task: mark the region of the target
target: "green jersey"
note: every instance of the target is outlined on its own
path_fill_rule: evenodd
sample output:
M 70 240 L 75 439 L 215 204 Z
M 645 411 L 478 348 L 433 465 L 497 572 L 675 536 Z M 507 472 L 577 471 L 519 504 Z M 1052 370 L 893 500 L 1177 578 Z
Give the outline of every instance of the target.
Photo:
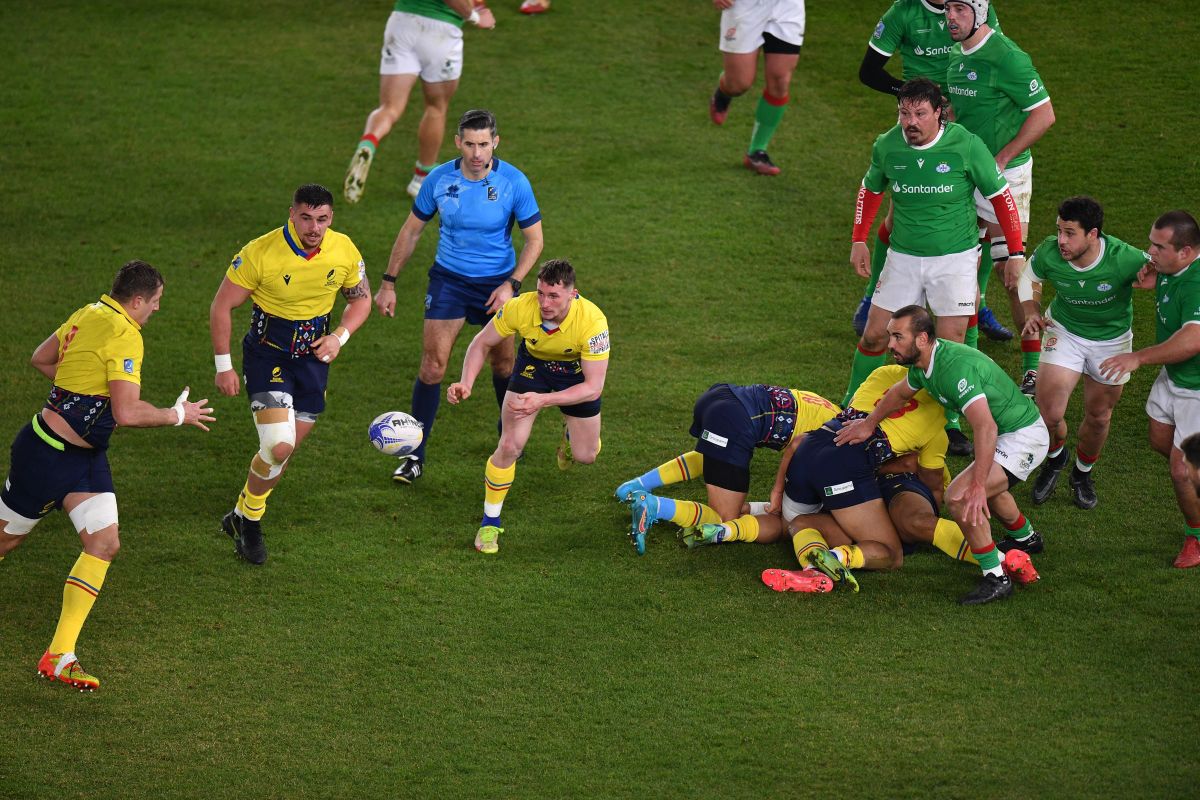
M 395 0 L 394 11 L 413 14 L 451 23 L 461 28 L 465 20 L 440 0 Z
M 945 9 L 921 0 L 896 0 L 881 18 L 868 42 L 868 46 L 887 57 L 900 53 L 902 60 L 902 77 L 905 81 L 919 77 L 929 78 L 941 86 L 943 93 L 947 90 L 946 77 L 950 52 L 954 43 L 946 29 Z M 993 29 L 1000 30 L 993 7 L 989 5 L 987 22 Z
M 949 122 L 930 143 L 920 146 L 909 145 L 899 124 L 876 139 L 872 151 L 871 164 L 863 180 L 863 187 L 878 194 L 890 187 L 894 209 L 894 228 L 889 246 L 897 252 L 920 257 L 939 256 L 963 252 L 976 246 L 978 239 L 974 193 L 976 187 L 989 198 L 1006 189 L 1007 184 L 983 142 L 961 125 Z
M 942 339 L 937 339 L 926 371 L 912 365 L 908 370 L 907 385 L 914 390 L 925 389 L 949 411 L 961 412 L 980 398 L 985 398 L 1000 435 L 1010 433 L 1035 423 L 1041 418 L 1034 400 L 1022 393 L 1010 377 L 989 357 L 972 347 Z
M 1160 274 L 1157 279 L 1156 290 L 1156 342 L 1161 344 L 1186 325 L 1200 323 L 1200 258 L 1178 273 L 1171 275 Z M 1173 383 L 1182 388 L 1200 391 L 1200 356 L 1194 356 L 1184 361 L 1166 365 L 1168 376 Z
M 1014 138 L 1031 110 L 1050 101 L 1049 95 L 1029 56 L 1011 40 L 998 32 L 992 31 L 968 54 L 959 42 L 955 44 L 950 55 L 947 76 L 948 97 L 952 104 L 956 120 L 983 139 L 992 154 L 996 154 Z M 1008 168 L 1026 163 L 1032 156 L 1027 148 L 1008 162 Z
M 1100 239 L 1100 253 L 1095 263 L 1085 267 L 1076 267 L 1061 256 L 1055 236 L 1047 237 L 1037 248 L 1030 260 L 1030 268 L 1038 281 L 1055 285 L 1056 294 L 1048 309 L 1049 316 L 1058 324 L 1074 335 L 1094 341 L 1106 341 L 1120 337 L 1130 330 L 1133 318 L 1132 293 L 1137 274 L 1149 259 L 1148 254 L 1108 234 L 1103 234 Z

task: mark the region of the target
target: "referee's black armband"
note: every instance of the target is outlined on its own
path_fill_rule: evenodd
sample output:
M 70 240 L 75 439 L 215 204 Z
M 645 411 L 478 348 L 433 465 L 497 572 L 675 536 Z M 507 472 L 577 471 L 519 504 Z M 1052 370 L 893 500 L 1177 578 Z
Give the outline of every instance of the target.
M 902 81 L 898 80 L 884 68 L 889 58 L 868 45 L 868 47 L 859 69 L 859 79 L 865 85 L 874 90 L 894 96 L 898 94 Z

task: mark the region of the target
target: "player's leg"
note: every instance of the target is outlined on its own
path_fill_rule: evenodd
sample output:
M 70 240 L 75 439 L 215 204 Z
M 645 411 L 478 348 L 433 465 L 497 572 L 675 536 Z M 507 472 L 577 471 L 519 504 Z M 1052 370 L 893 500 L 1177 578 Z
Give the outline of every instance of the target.
M 1068 461 L 1068 455 L 1065 446 L 1068 431 L 1065 415 L 1070 398 L 1082 374 L 1082 364 L 1068 363 L 1069 353 L 1059 351 L 1057 336 L 1048 335 L 1047 361 L 1043 366 L 1039 376 L 1039 388 L 1035 399 L 1042 417 L 1050 433 L 1050 443 L 1048 457 L 1035 479 L 1031 492 L 1032 502 L 1036 505 L 1043 503 L 1052 495 L 1060 476 Z
M 1171 449 L 1169 458 L 1170 474 L 1178 505 L 1184 517 L 1185 523 L 1185 536 L 1184 545 L 1173 563 L 1176 568 L 1192 568 L 1200 565 L 1200 502 L 1192 478 L 1192 471 L 1177 443 Z
M 1164 367 L 1154 382 L 1145 406 L 1149 421 L 1149 438 L 1152 449 L 1168 459 L 1170 475 L 1178 506 L 1184 518 L 1185 528 L 1184 545 L 1174 562 L 1175 568 L 1188 568 L 1200 565 L 1200 499 L 1191 480 L 1191 471 L 1179 447 L 1184 439 L 1200 431 L 1200 399 L 1173 386 Z
M 978 246 L 965 251 L 922 259 L 921 279 L 930 309 L 936 317 L 936 334 L 940 338 L 962 343 L 971 317 L 975 314 L 978 295 L 976 271 L 978 256 Z M 948 454 L 962 457 L 973 454 L 973 443 L 962 433 L 959 414 L 947 410 L 946 432 L 949 440 Z
M 454 343 L 465 322 L 465 318 L 437 319 L 426 317 L 423 325 L 422 354 L 418 375 L 413 385 L 411 406 L 413 415 L 423 426 L 424 437 L 421 444 L 408 458 L 401 468 L 408 467 L 410 463 L 423 467 L 430 438 L 442 395 L 441 382 L 445 374 Z M 412 480 L 397 479 L 403 483 L 411 483 Z
M 781 169 L 773 163 L 767 151 L 774 134 L 781 122 L 790 98 L 789 93 L 790 81 L 799 59 L 799 45 L 787 42 L 769 33 L 764 33 L 764 60 L 765 87 L 756 107 L 754 124 L 744 161 L 746 167 L 761 175 L 778 175 Z
M 493 386 L 499 408 L 503 408 L 505 397 L 514 369 L 516 354 L 514 341 L 515 337 L 506 337 L 496 346 L 492 348 L 487 357 L 490 366 Z
M 18 432 L 10 448 L 10 461 L 7 476 L 0 486 L 0 561 L 22 543 L 33 528 L 59 504 L 59 499 L 80 487 L 91 469 L 91 451 L 73 447 L 49 428 L 39 415 Z
M 862 298 L 853 318 L 853 327 L 856 334 L 861 337 L 866 327 L 871 301 L 886 259 L 891 233 L 894 209 L 889 200 L 888 212 L 877 228 L 873 245 L 871 249 L 870 276 Z
M 1122 394 L 1123 385 L 1112 385 L 1101 382 L 1088 375 L 1084 379 L 1083 403 L 1084 407 L 1084 416 L 1079 428 L 1075 462 L 1069 480 L 1074 502 L 1079 508 L 1093 509 L 1098 503 L 1093 481 L 1092 470 L 1101 453 L 1108 436 L 1113 411 Z M 1046 373 L 1050 365 L 1044 365 L 1039 376 L 1039 396 L 1044 389 Z
M 761 4 L 736 4 L 732 7 L 724 10 L 721 15 L 721 39 L 718 46 L 722 52 L 722 63 L 723 69 L 709 104 L 710 117 L 714 124 L 722 125 L 725 121 L 732 98 L 743 94 L 753 85 L 757 72 L 758 52 L 763 43 L 762 33 L 766 20 L 766 13 Z
M 529 438 L 537 413 L 519 416 L 513 413 L 506 399 L 501 411 L 502 431 L 496 448 L 485 464 L 483 517 L 475 541 L 475 550 L 487 554 L 495 554 L 498 550 L 498 535 L 503 532 L 501 513 L 504 502 L 515 478 L 517 461 Z M 515 393 L 510 392 L 509 397 L 516 397 Z
M 441 146 L 444 140 L 448 108 L 458 86 L 458 79 L 433 83 L 422 82 L 424 101 L 424 111 L 418 126 L 418 154 L 413 170 L 413 175 L 406 189 L 407 193 L 412 197 L 416 197 L 426 176 L 437 165 Z
M 874 370 L 886 364 L 888 334 L 886 329 L 894 310 L 879 306 L 877 296 L 870 305 L 865 326 L 852 359 L 850 377 L 841 403 L 842 407 L 848 407 L 854 394 L 858 388 Z
M 962 530 L 973 554 L 979 564 L 983 577 L 976 589 L 959 600 L 964 604 L 977 604 L 1003 598 L 1011 594 L 1012 587 L 1002 568 L 1002 554 L 993 541 L 989 522 L 986 518 L 981 521 L 968 521 L 965 517 L 965 500 L 966 492 L 976 480 L 976 463 L 972 461 L 951 483 L 946 492 L 946 503 L 949 511 Z M 1009 478 L 999 464 L 993 463 L 984 481 L 985 492 L 990 498 L 1006 491 L 1009 486 Z
M 847 406 L 858 387 L 874 369 L 884 365 L 886 359 L 888 335 L 886 326 L 895 310 L 911 304 L 925 305 L 926 295 L 923 282 L 923 258 L 900 253 L 888 248 L 885 260 L 872 301 L 864 331 L 856 347 L 851 366 L 851 373 L 846 392 L 843 397 L 842 405 Z
M 981 332 L 991 340 L 1004 342 L 1013 339 L 1013 331 L 1002 325 L 986 302 L 987 292 L 991 277 L 998 273 L 1002 286 L 1004 271 L 1008 257 L 1008 248 L 1002 232 L 994 233 L 999 230 L 999 226 L 988 223 L 985 227 L 984 241 L 977 274 L 977 283 L 979 291 L 979 301 L 977 317 L 977 333 Z
M 616 497 L 623 502 L 630 501 L 637 490 L 651 492 L 663 486 L 686 481 L 703 476 L 703 456 L 698 452 L 693 450 L 684 453 L 622 484 L 615 492 Z

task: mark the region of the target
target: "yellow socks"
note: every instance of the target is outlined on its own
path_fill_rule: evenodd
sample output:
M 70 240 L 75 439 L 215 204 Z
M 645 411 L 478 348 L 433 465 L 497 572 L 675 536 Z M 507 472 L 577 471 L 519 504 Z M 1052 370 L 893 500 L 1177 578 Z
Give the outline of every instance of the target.
M 845 566 L 851 569 L 858 569 L 864 566 L 865 561 L 860 548 L 856 545 L 846 545 L 833 548 L 831 551 L 839 556 L 839 558 Z
M 270 489 L 260 495 L 252 494 L 247 481 L 240 493 L 235 509 L 243 518 L 254 521 L 261 520 L 265 512 L 266 501 L 272 490 Z
M 66 580 L 63 595 L 63 603 L 58 625 L 49 649 L 53 653 L 74 652 L 78 636 L 102 586 L 110 563 L 82 552 Z
M 499 518 L 502 506 L 515 477 L 516 467 L 516 462 L 506 468 L 500 468 L 495 466 L 489 456 L 485 468 L 485 490 L 484 513 L 485 517 L 494 518 Z
M 723 523 L 727 533 L 722 541 L 727 542 L 738 541 L 747 542 L 755 542 L 759 535 L 759 522 L 753 515 L 747 514 Z
M 660 498 L 660 513 L 671 509 L 670 517 L 664 517 L 681 527 L 694 527 L 704 523 L 718 523 L 722 522 L 720 515 L 710 507 L 698 502 L 682 500 L 671 500 L 669 505 L 667 502 L 668 498 Z
M 935 528 L 933 542 L 934 546 L 954 559 L 971 563 L 978 563 L 976 558 L 971 552 L 960 526 L 952 520 L 946 519 L 938 519 Z
M 806 528 L 792 535 L 792 542 L 797 559 L 802 567 L 808 566 L 808 554 L 815 549 L 828 549 L 828 545 L 819 531 L 814 528 Z
M 702 476 L 703 455 L 695 451 L 689 451 L 668 462 L 663 464 L 657 468 L 658 477 L 662 486 L 690 480 Z

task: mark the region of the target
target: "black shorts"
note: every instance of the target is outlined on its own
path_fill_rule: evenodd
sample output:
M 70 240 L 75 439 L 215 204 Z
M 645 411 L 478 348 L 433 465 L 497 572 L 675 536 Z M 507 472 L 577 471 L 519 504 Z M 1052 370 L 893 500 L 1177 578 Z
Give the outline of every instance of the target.
M 487 311 L 487 301 L 493 291 L 508 279 L 508 274 L 477 278 L 467 277 L 451 271 L 435 263 L 429 270 L 424 318 L 435 320 L 464 319 L 472 325 L 484 326 L 493 315 Z
M 812 506 L 821 505 L 826 511 L 858 505 L 881 497 L 879 485 L 875 475 L 875 465 L 870 455 L 862 445 L 837 446 L 834 442 L 834 433 L 825 428 L 819 428 L 807 434 L 789 463 L 785 481 L 785 493 L 791 501 Z
M 106 450 L 82 448 L 63 441 L 39 417 L 35 421 L 25 425 L 12 443 L 8 479 L 2 493 L 4 503 L 15 512 L 30 519 L 40 519 L 56 508 L 61 508 L 63 499 L 69 494 L 78 492 L 91 493 L 115 492 Z
M 727 384 L 714 384 L 698 398 L 694 407 L 692 424 L 689 433 L 697 438 L 696 450 L 707 458 L 711 458 L 748 471 L 756 442 L 754 428 L 746 409 Z
M 762 50 L 765 54 L 783 54 L 792 55 L 799 54 L 801 50 L 801 45 L 788 42 L 777 37 L 768 32 L 763 31 L 763 41 Z
M 509 383 L 508 390 L 517 394 L 530 392 L 547 393 L 562 391 L 578 385 L 584 381 L 581 361 L 550 361 L 539 359 L 529 355 L 523 343 L 518 347 L 513 371 Z M 601 409 L 601 398 L 569 406 L 559 406 L 560 411 L 567 416 L 581 418 L 593 417 L 599 414 Z
M 330 365 L 309 354 L 294 359 L 282 351 L 243 341 L 243 376 L 247 394 L 253 401 L 255 396 L 275 392 L 289 395 L 297 417 L 313 420 L 325 409 L 325 396 Z
M 894 498 L 901 493 L 906 492 L 914 493 L 923 497 L 928 501 L 935 516 L 940 516 L 940 511 L 937 502 L 931 490 L 913 473 L 908 472 L 878 477 L 878 482 L 884 502 L 889 506 Z

